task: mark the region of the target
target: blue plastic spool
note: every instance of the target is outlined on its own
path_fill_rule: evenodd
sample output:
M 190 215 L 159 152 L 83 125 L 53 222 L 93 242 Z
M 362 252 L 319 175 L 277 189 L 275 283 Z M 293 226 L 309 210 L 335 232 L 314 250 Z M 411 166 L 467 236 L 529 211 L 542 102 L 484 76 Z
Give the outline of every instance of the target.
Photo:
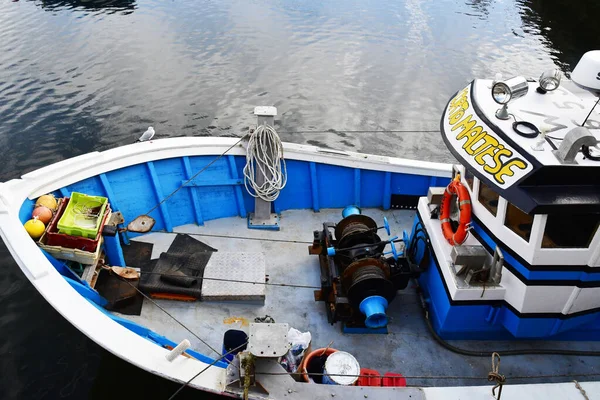
M 361 214 L 361 210 L 359 207 L 352 205 L 345 207 L 343 211 L 342 212 L 342 217 L 345 218 L 351 215 L 359 215 Z
M 383 296 L 368 296 L 359 304 L 359 310 L 366 316 L 365 321 L 365 325 L 369 328 L 381 328 L 387 326 L 388 319 L 385 313 L 388 306 L 388 302 Z

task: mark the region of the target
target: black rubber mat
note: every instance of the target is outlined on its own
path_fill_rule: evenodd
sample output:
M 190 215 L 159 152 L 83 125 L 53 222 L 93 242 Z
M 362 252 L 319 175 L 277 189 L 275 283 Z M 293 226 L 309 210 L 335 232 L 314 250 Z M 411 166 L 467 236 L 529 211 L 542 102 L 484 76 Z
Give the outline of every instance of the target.
M 143 302 L 143 296 L 138 293 L 132 286 L 118 277 L 108 271 L 101 271 L 98 277 L 95 287 L 99 294 L 105 298 L 109 303 L 105 307 L 107 310 L 114 311 L 127 315 L 140 315 Z M 134 287 L 138 287 L 139 281 L 135 280 L 129 281 Z
M 196 278 L 202 278 L 204 270 L 213 252 L 217 250 L 185 234 L 178 234 L 166 253 L 162 253 L 154 266 L 148 263 L 143 267 L 140 282 L 140 289 L 146 293 L 166 293 L 192 296 L 199 299 L 201 295 L 202 280 Z
M 163 252 L 151 274 L 142 272 L 142 277 L 140 280 L 140 289 L 146 293 L 163 293 L 180 294 L 200 298 L 201 294 L 202 283 L 201 278 L 207 262 L 205 256 L 174 256 Z M 184 280 L 183 276 L 190 278 L 194 282 L 173 284 L 173 281 L 169 282 L 162 279 L 162 275 L 177 276 L 180 283 Z
M 207 262 L 213 252 L 218 250 L 186 234 L 177 234 L 176 237 L 169 248 L 167 254 L 184 257 L 193 255 L 197 256 L 206 255 Z
M 130 245 L 122 245 L 123 254 L 127 266 L 136 268 L 140 268 L 141 271 L 147 270 L 151 271 L 157 260 L 151 260 L 153 245 L 154 244 L 136 241 L 130 241 Z M 119 312 L 126 315 L 140 315 L 143 302 L 143 296 L 137 292 L 135 296 L 131 301 L 122 302 L 119 304 L 111 304 L 110 310 Z M 140 282 L 132 282 L 137 287 Z
M 122 246 L 124 258 L 127 266 L 141 268 L 148 263 L 151 259 L 153 244 L 136 241 L 130 241 L 130 245 L 124 245 Z

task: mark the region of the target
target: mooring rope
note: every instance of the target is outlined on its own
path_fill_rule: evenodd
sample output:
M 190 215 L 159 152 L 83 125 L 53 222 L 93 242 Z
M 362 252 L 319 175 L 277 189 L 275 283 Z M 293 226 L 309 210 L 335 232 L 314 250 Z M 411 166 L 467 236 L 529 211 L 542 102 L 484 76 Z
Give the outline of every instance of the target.
M 287 182 L 287 171 L 283 151 L 283 146 L 279 136 L 273 127 L 267 124 L 259 125 L 250 135 L 248 144 L 246 158 L 246 164 L 243 170 L 244 176 L 244 182 L 246 189 L 251 196 L 260 198 L 265 201 L 271 202 L 277 199 L 281 190 L 284 188 Z M 261 174 L 264 177 L 261 183 L 257 183 L 257 174 Z
M 578 389 L 585 400 L 590 400 L 588 396 L 587 397 L 587 393 L 579 383 L 577 380 L 573 380 L 577 389 Z
M 497 400 L 501 400 L 502 389 L 504 384 L 506 380 L 505 376 L 499 373 L 500 361 L 501 360 L 500 356 L 497 352 L 493 352 L 491 360 L 491 370 L 488 374 L 488 381 L 496 383 L 492 390 L 492 394 Z M 497 388 L 498 390 L 497 398 L 495 392 Z

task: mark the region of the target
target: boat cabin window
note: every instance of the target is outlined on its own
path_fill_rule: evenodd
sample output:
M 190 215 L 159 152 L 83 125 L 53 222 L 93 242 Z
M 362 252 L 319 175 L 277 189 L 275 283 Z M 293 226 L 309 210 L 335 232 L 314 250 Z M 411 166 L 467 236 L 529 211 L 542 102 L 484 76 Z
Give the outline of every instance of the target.
M 480 181 L 478 199 L 481 204 L 496 217 L 497 211 L 499 198 L 499 194 L 497 193 L 491 188 L 482 181 Z
M 515 206 L 509 203 L 508 203 L 505 220 L 505 226 L 515 233 L 528 242 L 530 238 L 533 222 L 534 216 L 525 213 Z
M 474 175 L 469 169 L 465 168 L 465 172 L 464 177 L 470 189 L 473 190 Z
M 588 214 L 548 215 L 542 242 L 542 248 L 588 248 L 598 228 L 600 221 L 600 214 L 593 214 Z

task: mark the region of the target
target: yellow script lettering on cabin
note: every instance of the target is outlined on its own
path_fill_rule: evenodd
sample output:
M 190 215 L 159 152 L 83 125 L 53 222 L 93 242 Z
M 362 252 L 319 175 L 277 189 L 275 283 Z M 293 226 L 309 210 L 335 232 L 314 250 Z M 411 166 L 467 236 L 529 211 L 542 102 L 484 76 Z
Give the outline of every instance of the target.
M 456 133 L 455 137 L 458 142 L 462 142 L 462 147 L 466 157 L 471 157 L 477 164 L 481 166 L 484 172 L 492 176 L 496 182 L 502 185 L 506 182 L 504 178 L 514 176 L 516 170 L 513 168 L 524 170 L 528 167 L 527 163 L 519 157 L 513 157 L 513 152 L 498 140 L 498 138 L 488 133 L 473 116 L 470 107 L 468 95 L 469 95 L 469 89 L 468 87 L 459 92 L 449 104 L 448 113 L 448 121 L 451 127 L 451 131 Z

